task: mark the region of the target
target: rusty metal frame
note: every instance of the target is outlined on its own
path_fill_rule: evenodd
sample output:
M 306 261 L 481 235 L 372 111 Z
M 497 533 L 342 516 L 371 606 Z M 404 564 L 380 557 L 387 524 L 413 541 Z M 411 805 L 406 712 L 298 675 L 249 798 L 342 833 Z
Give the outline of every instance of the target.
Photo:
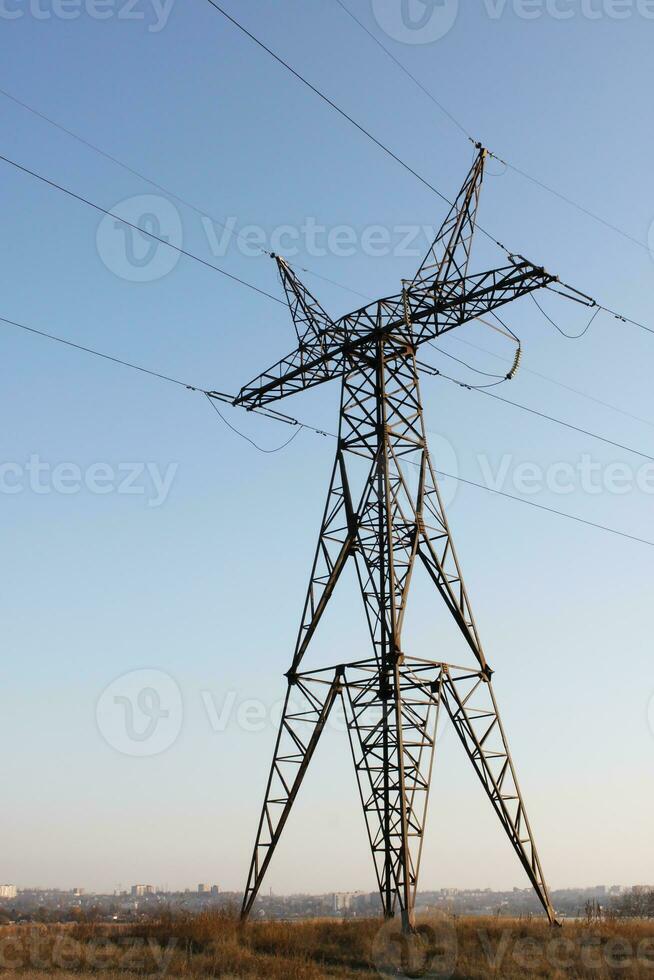
M 480 640 L 427 447 L 416 352 L 422 343 L 557 279 L 525 260 L 516 258 L 510 266 L 471 276 L 468 269 L 486 152 L 481 149 L 456 201 L 414 280 L 401 291 L 333 322 L 283 259 L 276 259 L 298 337 L 297 349 L 243 388 L 235 403 L 254 409 L 337 377 L 341 382 L 340 420 L 337 450 L 299 631 L 287 679 L 288 688 L 243 903 L 243 918 L 249 915 L 316 747 L 338 696 L 342 699 L 358 785 L 384 913 L 388 918 L 400 912 L 404 929 L 412 930 L 439 714 L 444 708 L 551 922 L 554 914 L 493 691 L 490 671 Z M 372 658 L 308 673 L 300 668 L 347 561 L 354 562 L 372 647 Z M 473 655 L 473 668 L 406 656 L 402 646 L 402 630 L 411 582 L 417 559 L 426 570 Z

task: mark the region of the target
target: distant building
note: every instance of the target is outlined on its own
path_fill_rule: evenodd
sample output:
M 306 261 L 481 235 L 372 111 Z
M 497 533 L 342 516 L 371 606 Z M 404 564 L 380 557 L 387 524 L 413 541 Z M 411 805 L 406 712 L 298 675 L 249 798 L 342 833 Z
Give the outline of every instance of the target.
M 211 890 L 209 885 L 204 883 L 200 883 L 199 885 L 198 883 L 198 889 L 197 889 L 199 894 L 205 894 L 210 893 L 210 889 Z
M 334 893 L 332 896 L 332 908 L 334 912 L 342 912 L 350 910 L 354 896 L 353 893 Z
M 141 884 L 131 885 L 131 895 L 134 897 L 141 897 L 150 894 L 155 894 L 154 886 L 150 885 Z
M 0 899 L 12 899 L 16 898 L 17 894 L 17 887 L 14 885 L 4 884 L 0 886 Z

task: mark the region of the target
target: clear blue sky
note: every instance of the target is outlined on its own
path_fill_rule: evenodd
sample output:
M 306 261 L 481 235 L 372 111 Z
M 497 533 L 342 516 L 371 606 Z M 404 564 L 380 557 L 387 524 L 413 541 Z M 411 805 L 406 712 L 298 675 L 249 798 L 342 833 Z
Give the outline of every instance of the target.
M 333 442 L 304 432 L 281 454 L 261 455 L 223 426 L 202 397 L 3 326 L 1 336 L 4 478 L 24 479 L 22 492 L 0 494 L 3 546 L 3 681 L 0 694 L 0 735 L 3 745 L 0 880 L 107 889 L 141 880 L 177 886 L 215 880 L 226 889 L 243 887 L 274 736 L 271 727 L 248 733 L 232 715 L 224 731 L 214 731 L 206 706 L 257 699 L 270 706 L 281 697 L 332 462 Z M 366 228 L 438 224 L 443 203 L 365 140 L 200 0 L 174 3 L 164 24 L 146 0 L 135 6 L 144 19 L 125 19 L 116 0 L 107 19 L 54 16 L 52 5 L 2 0 L 0 87 L 219 220 L 260 226 L 268 236 L 282 225 L 349 226 L 359 238 Z M 653 734 L 647 724 L 654 687 L 649 612 L 654 549 L 447 482 L 451 521 L 547 875 L 553 886 L 652 881 Z M 345 1 L 465 126 L 498 153 L 644 241 L 654 218 L 651 111 L 653 22 L 635 2 L 620 20 L 608 0 L 568 5 L 574 16 L 525 18 L 516 2 L 464 4 L 450 31 L 427 44 L 404 44 L 382 30 L 398 21 L 399 0 Z M 98 232 L 99 215 L 2 163 L 2 315 L 209 388 L 233 391 L 290 348 L 294 337 L 286 310 L 184 257 L 162 278 L 140 283 L 116 275 L 117 238 Z M 224 0 L 229 10 L 448 195 L 455 193 L 472 159 L 467 141 L 332 1 L 238 4 Z M 528 301 L 506 316 L 524 342 L 524 372 L 500 393 L 648 453 L 652 444 L 654 337 L 601 315 L 578 343 L 564 340 Z M 612 306 L 654 326 L 652 255 L 509 172 L 485 183 L 480 220 L 504 242 Z M 585 453 L 602 468 L 626 462 L 634 473 L 646 461 L 437 381 L 425 381 L 425 405 L 436 456 L 472 480 L 482 480 L 481 453 L 494 471 L 509 454 L 506 490 L 521 463 L 577 465 Z M 373 888 L 373 876 L 344 735 L 334 731 L 321 748 L 268 880 L 276 891 Z M 437 763 L 421 886 L 524 886 L 523 876 L 450 732 Z M 160 192 L 0 95 L 1 152 L 108 208 L 134 196 Z M 185 719 L 176 742 L 156 757 L 127 757 L 107 744 L 96 724 L 96 703 L 114 678 L 141 667 L 171 674 L 181 691 Z M 151 464 L 158 473 L 175 464 L 173 485 L 160 507 L 148 493 L 34 492 L 23 469 L 33 456 L 51 466 Z M 400 254 L 308 255 L 301 239 L 295 262 L 371 296 L 395 292 L 420 261 Z M 555 494 L 545 486 L 531 499 L 654 541 L 651 491 Z M 231 249 L 217 259 L 198 214 L 175 201 L 187 249 L 278 295 L 273 262 Z M 345 595 L 316 653 L 330 662 L 332 641 L 359 657 L 359 606 Z M 463 339 L 511 359 L 508 344 L 485 328 L 472 325 L 442 348 L 492 372 L 498 361 L 460 343 Z M 421 590 L 410 632 L 416 653 L 439 649 L 440 619 Z M 333 429 L 338 393 L 333 387 L 304 396 L 286 410 Z M 261 445 L 276 446 L 290 434 L 283 426 L 228 414 Z M 358 300 L 340 288 L 306 276 L 328 311 L 344 312 Z M 545 299 L 548 310 L 572 333 L 584 327 L 586 311 Z M 571 391 L 569 387 L 620 408 L 621 413 Z M 432 351 L 443 370 L 459 367 Z M 482 246 L 478 268 L 492 259 Z

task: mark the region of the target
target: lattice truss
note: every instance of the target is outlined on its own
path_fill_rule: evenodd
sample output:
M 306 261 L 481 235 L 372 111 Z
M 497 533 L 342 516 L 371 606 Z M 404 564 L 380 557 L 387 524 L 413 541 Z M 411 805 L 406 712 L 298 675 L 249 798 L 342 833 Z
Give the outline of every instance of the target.
M 254 409 L 334 378 L 341 382 L 340 423 L 337 450 L 302 617 L 289 672 L 286 701 L 264 802 L 243 905 L 243 916 L 250 913 L 314 752 L 336 700 L 343 703 L 359 790 L 384 913 L 390 917 L 400 912 L 405 929 L 412 928 L 439 712 L 447 714 L 485 791 L 551 922 L 554 915 L 499 714 L 487 665 L 429 455 L 420 393 L 417 351 L 422 343 L 556 280 L 554 276 L 522 259 L 490 272 L 469 276 L 468 269 L 486 152 L 482 149 L 415 279 L 399 293 L 333 321 L 281 257 L 276 259 L 298 338 L 298 348 L 243 388 L 235 403 Z M 354 565 L 370 637 L 371 656 L 358 662 L 307 673 L 300 666 L 347 563 Z M 415 563 L 424 568 L 468 646 L 474 667 L 455 667 L 439 661 L 417 659 L 403 651 L 401 635 Z

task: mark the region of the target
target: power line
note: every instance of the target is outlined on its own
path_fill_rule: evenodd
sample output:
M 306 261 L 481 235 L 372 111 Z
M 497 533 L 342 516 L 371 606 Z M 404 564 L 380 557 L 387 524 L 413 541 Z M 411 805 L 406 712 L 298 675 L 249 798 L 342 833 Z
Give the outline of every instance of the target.
M 532 369 L 522 366 L 520 371 L 531 375 L 579 396 L 585 399 L 633 420 L 647 425 L 654 428 L 654 422 L 629 412 L 613 404 L 583 392 L 578 389 Z M 508 363 L 504 357 L 496 353 L 460 337 L 449 336 L 455 343 L 461 344 L 499 360 Z
M 208 217 L 216 225 L 231 234 L 235 232 L 226 224 L 173 191 L 122 161 L 112 154 L 104 150 L 96 145 L 4 89 L 0 88 L 0 93 L 6 98 L 45 122 L 64 133 L 132 175 L 146 182 L 168 196 L 192 210 L 202 218 Z M 446 115 L 450 115 L 446 109 L 437 101 L 430 94 L 372 34 L 354 15 L 350 13 L 340 0 L 336 0 L 375 42 L 379 44 L 398 65 L 431 98 Z M 301 271 L 361 298 L 368 300 L 372 298 L 349 286 L 306 267 L 299 267 Z M 615 318 L 649 329 L 642 325 L 614 313 Z M 262 255 L 271 255 L 269 251 L 257 246 Z M 212 265 L 211 267 L 224 274 L 230 275 L 217 267 Z M 237 232 L 235 236 L 239 240 L 242 236 L 242 232 Z M 149 233 L 144 229 L 138 228 L 144 235 Z M 463 130 L 471 140 L 470 134 Z M 240 282 L 236 277 L 230 277 Z M 609 309 L 605 312 L 613 313 Z M 269 297 L 278 301 L 275 297 Z M 455 123 L 454 117 L 450 116 Z M 49 182 L 54 186 L 59 186 Z
M 278 447 L 271 449 L 267 449 L 258 445 L 255 441 L 235 427 L 220 411 L 215 401 L 208 392 L 204 392 L 208 401 L 211 406 L 225 425 L 233 432 L 260 452 L 266 454 L 275 454 L 281 451 L 291 444 L 300 433 L 305 426 L 298 422 L 298 427 L 291 437 Z
M 233 281 L 238 283 L 259 294 L 268 298 L 281 305 L 286 306 L 284 301 L 247 281 L 234 275 L 198 256 L 132 223 L 111 211 L 106 209 L 73 191 L 1 154 L 0 160 L 20 171 L 65 194 L 75 200 L 105 215 L 113 218 L 125 225 L 169 248 L 191 259 Z
M 1 316 L 0 321 L 30 333 L 98 357 L 108 361 L 205 395 L 210 401 L 219 400 L 232 404 L 234 400 L 233 396 L 218 392 L 212 392 L 133 363 L 78 344 L 52 334 L 44 332 Z M 507 493 L 442 471 L 437 471 L 439 475 L 556 515 L 627 539 L 648 545 L 654 546 L 652 541 L 600 524 Z M 298 432 L 282 446 L 272 450 L 263 449 L 234 427 L 218 412 L 224 422 L 240 436 L 253 444 L 261 452 L 278 452 L 293 441 L 301 429 L 306 429 L 324 437 L 337 438 L 335 434 L 302 422 L 298 419 L 274 411 L 253 409 L 252 411 L 271 420 L 298 427 Z
M 463 366 L 467 369 L 483 376 L 498 379 L 506 379 L 506 374 L 502 375 L 484 371 L 471 365 L 462 359 L 458 358 L 442 349 L 432 342 L 429 342 L 429 346 L 435 350 L 440 354 L 450 359 Z
M 654 457 L 634 448 L 609 439 L 596 433 L 506 398 L 497 394 L 484 390 L 484 386 L 469 385 L 446 375 L 436 368 L 423 362 L 419 362 L 420 367 L 435 377 L 439 377 L 453 383 L 464 390 L 478 391 L 483 395 L 527 413 L 587 436 L 611 446 L 632 453 L 654 463 Z
M 636 326 L 645 331 L 654 334 L 654 329 L 634 319 L 625 316 L 599 303 L 597 305 L 605 312 L 609 314 L 619 321 Z
M 169 197 L 187 207 L 203 218 L 208 218 L 216 225 L 232 235 L 235 231 L 227 225 L 210 214 L 141 172 L 135 169 L 101 148 L 5 90 L 0 88 L 1 95 L 45 122 L 64 133 L 132 175 L 146 182 Z M 351 287 L 304 267 L 300 270 L 339 288 L 365 299 L 370 298 Z M 265 249 L 256 246 L 263 256 L 272 254 Z M 236 232 L 235 237 L 240 240 L 243 236 L 243 232 Z
M 606 227 L 632 243 L 650 252 L 648 243 L 633 236 L 594 212 L 525 171 L 495 154 L 490 154 L 506 167 L 572 207 L 581 213 Z M 466 128 L 406 67 L 365 25 L 341 0 L 335 1 L 346 13 L 386 55 L 438 108 L 471 142 L 476 143 L 476 139 Z
M 8 318 L 0 316 L 0 322 L 10 325 L 29 333 L 89 354 L 128 368 L 174 384 L 192 391 L 204 391 L 202 389 L 182 381 L 136 364 L 79 344 L 58 336 L 45 332 Z
M 114 217 L 136 230 L 177 251 L 220 273 L 230 279 L 272 300 L 281 305 L 286 305 L 282 300 L 244 280 L 229 273 L 191 253 L 184 250 L 173 245 L 169 242 L 131 223 L 70 190 L 6 157 L 0 154 L 0 159 L 6 163 L 50 186 L 64 193 L 74 199 L 92 208 L 105 215 Z M 92 353 L 109 360 L 116 360 L 117 363 L 124 363 L 119 360 L 83 347 L 62 339 L 54 337 L 13 321 L 5 320 L 5 321 L 32 333 L 41 333 L 41 335 L 79 349 Z M 553 379 L 549 379 L 537 372 L 531 371 L 530 373 L 544 378 L 552 383 L 564 388 L 570 390 L 598 403 L 604 405 L 629 417 L 633 417 L 640 421 L 647 421 L 631 415 L 618 408 L 584 393 L 580 392 L 573 388 Z M 654 332 L 643 324 L 625 317 L 606 307 L 597 304 L 597 308 L 586 330 L 589 328 L 600 309 L 610 314 L 620 321 L 633 324 L 649 332 Z M 543 314 L 559 331 L 560 329 L 537 303 L 537 305 Z M 481 374 L 488 374 L 488 372 L 484 372 L 479 369 L 474 368 L 462 361 L 465 366 L 474 371 Z M 149 373 L 147 369 L 142 369 L 134 365 L 124 364 L 127 366 Z M 456 360 L 453 355 L 441 350 L 440 352 Z M 479 391 L 485 386 L 475 386 Z M 459 340 L 460 343 L 466 343 L 465 341 Z M 184 384 L 181 382 L 175 382 L 179 384 Z M 494 356 L 498 356 L 490 353 L 486 352 Z M 476 349 L 483 350 L 481 347 Z M 0 320 L 4 320 L 1 316 Z
M 231 406 L 234 400 L 234 396 L 219 392 L 207 390 L 198 385 L 194 385 L 173 377 L 142 366 L 135 363 L 77 343 L 51 333 L 43 331 L 6 317 L 0 316 L 0 323 L 15 327 L 28 333 L 88 354 L 101 359 L 178 386 L 190 391 L 203 394 L 214 400 L 220 400 Z M 296 419 L 269 408 L 255 408 L 248 410 L 253 413 L 269 419 L 287 424 L 298 425 L 322 436 L 331 435 L 316 427 L 303 423 L 299 423 Z
M 589 321 L 585 327 L 580 333 L 572 335 L 563 330 L 544 309 L 532 292 L 530 296 L 538 309 L 546 320 L 564 337 L 571 340 L 579 340 L 587 334 L 599 313 L 601 309 L 600 305 L 596 307 Z
M 572 207 L 581 213 L 613 231 L 628 241 L 649 252 L 650 250 L 648 243 L 643 240 L 636 238 L 616 225 L 555 189 L 506 160 L 500 160 L 511 170 Z
M 378 47 L 382 49 L 385 53 L 405 75 L 409 77 L 412 81 L 467 138 L 475 142 L 473 136 L 453 114 L 439 101 L 432 94 L 406 67 L 365 25 L 341 0 L 335 0 L 341 8 L 359 26 Z
M 352 125 L 380 149 L 411 174 L 449 206 L 453 206 L 453 202 L 443 194 L 429 181 L 407 163 L 385 144 L 320 90 L 227 12 L 214 0 L 208 0 L 208 3 L 234 26 L 289 72 L 343 118 Z M 509 255 L 509 250 L 478 223 L 477 228 L 496 245 Z
M 632 541 L 654 547 L 654 542 L 644 538 L 595 522 L 535 502 L 477 482 L 436 469 L 435 471 L 438 476 L 448 478 L 460 483 L 509 499 L 586 526 L 601 530 Z M 311 426 L 305 425 L 296 418 L 287 417 L 287 424 L 295 424 L 336 440 L 337 436 L 332 433 L 317 430 Z M 416 463 L 415 467 L 421 465 Z
M 227 278 L 281 305 L 285 305 L 284 301 L 251 283 L 140 227 L 68 189 L 5 156 L 0 155 L 0 160 L 11 166 L 107 216 L 113 217 L 135 230 L 217 272 Z M 350 122 L 448 204 L 453 204 L 450 200 L 347 114 L 227 13 L 213 0 L 207 1 L 231 22 Z M 198 213 L 203 214 L 199 208 L 124 163 L 0 88 L 0 93 L 17 104 L 41 118 L 134 175 L 144 180 Z M 654 335 L 654 329 L 632 318 L 627 317 L 592 299 L 597 311 L 602 310 L 621 322 L 633 325 Z M 302 271 L 365 299 L 371 298 L 351 287 L 302 266 Z M 480 225 L 476 225 L 481 232 L 510 256 L 510 251 Z M 230 231 L 227 225 L 206 214 L 223 229 Z M 551 319 L 550 321 L 563 335 L 567 336 Z M 261 249 L 262 254 L 270 254 L 265 249 Z
M 643 544 L 654 547 L 654 542 L 616 529 L 609 526 L 587 520 L 571 514 L 535 502 L 467 479 L 437 470 L 438 475 L 455 480 L 459 482 L 500 496 L 570 520 L 588 526 Z
M 421 368 L 428 370 L 434 375 L 449 381 L 462 388 L 470 390 L 481 391 L 507 383 L 511 379 L 507 376 L 503 376 L 493 382 L 482 384 L 472 384 L 464 382 L 459 379 L 451 377 L 435 369 L 431 368 L 423 362 L 418 362 Z
M 158 236 L 130 222 L 123 218 L 7 157 L 0 155 L 0 160 L 11 166 L 107 216 L 114 217 L 125 225 L 217 272 L 227 278 L 281 305 L 286 305 L 283 300 L 245 280 Z M 370 139 L 448 204 L 453 204 L 450 200 L 333 102 L 227 13 L 213 0 L 209 0 L 210 4 L 246 35 Z M 197 212 L 201 213 L 197 207 L 122 162 L 5 91 L 0 88 L 0 93 L 22 107 L 38 116 L 139 178 L 146 181 Z M 641 322 L 623 315 L 589 297 L 591 304 L 610 315 L 620 322 L 635 326 L 654 335 L 654 329 Z M 342 283 L 302 267 L 302 271 L 368 300 L 370 297 Z M 476 225 L 481 232 L 511 257 L 509 250 L 480 225 Z M 220 226 L 229 231 L 228 225 L 211 218 Z M 547 317 L 563 335 L 567 336 L 551 319 Z M 271 254 L 262 248 L 262 254 Z M 589 322 L 594 321 L 596 313 Z
M 134 363 L 35 328 L 9 318 L 0 316 L 0 322 L 13 326 L 26 332 L 83 352 L 102 359 L 193 391 L 199 392 L 214 398 L 218 396 L 228 404 L 233 403 L 234 397 L 223 393 L 211 392 L 203 388 Z M 469 385 L 442 373 L 440 370 L 424 362 L 420 362 L 420 367 L 433 376 L 442 378 L 462 388 L 475 391 L 515 408 L 595 439 L 617 448 L 624 450 L 654 462 L 654 457 L 634 448 L 609 439 L 596 433 L 485 390 L 483 387 Z M 326 435 L 336 438 L 333 434 L 299 421 L 295 418 L 278 412 L 268 410 L 252 409 L 258 414 L 287 424 L 300 425 L 320 435 Z
M 477 318 L 485 325 L 496 332 L 516 342 L 519 347 L 521 343 L 520 339 L 516 334 L 499 316 L 496 311 L 491 311 L 491 315 L 501 326 L 499 327 L 495 324 L 491 323 L 483 317 Z
M 122 161 L 112 154 L 104 150 L 96 145 L 4 89 L 0 88 L 0 94 L 17 105 L 64 133 L 139 179 L 143 180 L 163 193 L 192 210 L 202 218 L 208 217 L 214 224 L 231 234 L 235 233 L 226 224 L 173 191 Z M 336 0 L 342 7 L 366 32 L 402 69 L 435 103 L 446 114 L 456 121 L 449 113 L 414 77 L 365 27 L 340 1 Z M 341 289 L 368 300 L 373 298 L 349 286 L 306 267 L 299 267 L 301 271 Z M 635 320 L 625 317 L 606 307 L 597 304 L 599 309 L 603 310 L 622 322 L 629 323 L 647 331 L 652 332 L 649 328 Z M 278 302 L 282 301 L 250 284 L 233 276 L 211 263 L 210 267 L 240 283 L 249 287 Z M 44 180 L 57 189 L 65 190 L 52 182 L 33 173 L 25 168 L 21 168 L 27 173 Z M 260 248 L 261 255 L 271 255 L 266 249 Z M 95 207 L 96 206 L 73 194 L 78 199 Z M 237 232 L 235 237 L 239 240 L 242 236 L 241 232 Z M 5 162 L 11 162 L 15 167 L 19 165 L 5 158 Z M 146 230 L 138 227 L 143 234 L 149 234 Z M 464 133 L 471 139 L 470 134 L 461 127 Z M 190 256 L 202 262 L 204 261 L 195 256 Z M 169 242 L 163 242 L 174 248 Z M 128 224 L 124 219 L 118 219 Z M 448 203 L 447 199 L 440 195 Z
M 549 415 L 532 408 L 505 398 L 497 394 L 481 391 L 482 394 L 533 415 L 557 424 L 571 430 L 590 437 L 613 447 L 626 451 L 650 461 L 654 462 L 654 457 L 634 448 L 609 439 L 596 433 L 573 424 Z
M 482 376 L 504 381 L 512 380 L 521 362 L 522 354 L 522 347 L 520 339 L 496 313 L 491 312 L 492 316 L 497 320 L 500 326 L 490 322 L 483 317 L 479 317 L 478 321 L 516 344 L 512 366 L 509 372 L 499 374 L 482 370 L 440 348 L 434 341 L 428 341 L 429 346 L 450 359 L 455 361 L 469 370 Z
M 292 262 L 285 260 L 287 264 L 292 268 L 301 271 L 350 293 L 369 302 L 374 301 L 374 298 L 367 295 L 339 281 L 318 273 L 305 267 L 295 266 Z
M 108 360 L 112 360 L 123 365 L 152 375 L 175 383 L 193 389 L 194 386 L 187 385 L 184 383 L 164 376 L 140 367 L 136 365 L 130 364 L 121 360 L 99 352 L 65 340 L 24 325 L 8 319 L 0 317 L 3 322 L 9 323 L 22 329 L 29 332 L 40 335 L 49 339 L 54 340 L 67 345 L 103 358 Z M 51 181 L 35 173 L 7 158 L 1 155 L 0 158 L 6 162 L 31 175 L 51 186 L 62 191 L 70 196 L 107 215 L 111 215 L 112 213 L 89 201 Z M 211 268 L 216 270 L 227 276 L 228 278 L 233 279 L 243 285 L 245 285 L 257 292 L 261 293 L 269 298 L 274 300 L 282 305 L 284 305 L 282 301 L 250 284 L 245 281 L 233 276 L 197 257 L 181 249 L 176 249 L 184 254 L 196 259 L 203 264 L 207 265 Z M 580 432 L 606 442 L 619 448 L 622 448 L 636 453 L 647 458 L 651 458 L 636 450 L 631 450 L 630 448 L 617 443 L 612 442 L 585 430 L 560 421 L 561 420 L 552 419 L 552 421 L 557 421 L 561 424 Z M 493 385 L 485 386 L 480 386 L 464 385 L 456 379 L 450 378 L 442 374 L 442 372 L 438 372 L 442 376 L 451 381 L 464 387 L 473 388 L 481 391 L 484 393 L 489 393 L 482 390 L 486 387 L 493 387 Z M 149 233 L 144 231 L 145 234 L 147 234 L 154 238 L 158 241 L 175 249 L 175 246 L 170 245 L 170 243 Z M 555 324 L 538 303 L 536 304 L 543 314 L 559 330 L 561 329 Z M 460 362 L 474 371 L 476 371 L 481 374 L 489 374 L 473 367 L 462 361 Z M 516 405 L 516 407 L 521 408 L 526 411 L 531 411 L 536 415 L 543 414 L 522 406 Z M 620 319 L 626 319 L 610 310 L 606 311 Z M 460 360 L 444 351 L 440 352 L 455 360 Z M 143 231 L 136 226 L 128 222 L 124 222 L 139 231 Z M 599 311 L 599 306 L 591 320 L 591 324 Z M 593 396 L 583 396 L 590 398 Z M 552 383 L 561 384 L 558 382 L 554 382 Z M 590 324 L 586 328 L 586 330 L 589 328 Z M 628 321 L 632 323 L 636 321 Z M 641 323 L 640 326 L 644 326 Z M 644 329 L 648 329 L 645 326 Z
M 216 0 L 208 0 L 209 4 L 228 21 L 304 85 L 372 142 L 447 204 L 453 207 L 453 202 L 443 194 L 429 181 L 407 163 L 386 145 L 295 69 L 219 5 Z M 588 295 L 589 302 L 585 305 L 596 306 L 609 313 L 622 322 L 632 324 L 654 334 L 654 329 L 646 326 L 638 321 L 623 316 L 611 310 Z M 510 260 L 516 256 L 478 222 L 475 227 L 492 242 L 505 252 Z

